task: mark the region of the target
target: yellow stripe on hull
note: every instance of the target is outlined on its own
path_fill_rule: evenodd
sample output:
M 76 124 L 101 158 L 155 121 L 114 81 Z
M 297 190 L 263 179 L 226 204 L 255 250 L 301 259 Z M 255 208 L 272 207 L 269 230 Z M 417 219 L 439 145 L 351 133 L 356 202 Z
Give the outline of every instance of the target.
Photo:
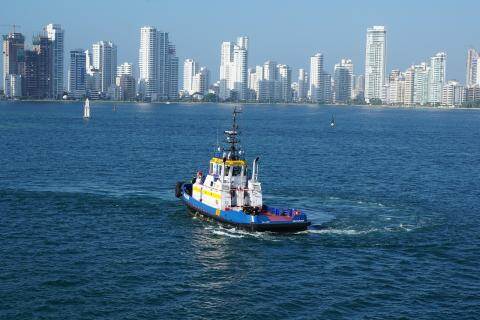
M 193 189 L 196 192 L 201 192 L 202 194 L 202 196 L 207 196 L 220 200 L 221 198 L 221 194 L 213 192 L 214 191 L 206 190 L 202 190 L 202 188 L 198 186 L 194 186 Z

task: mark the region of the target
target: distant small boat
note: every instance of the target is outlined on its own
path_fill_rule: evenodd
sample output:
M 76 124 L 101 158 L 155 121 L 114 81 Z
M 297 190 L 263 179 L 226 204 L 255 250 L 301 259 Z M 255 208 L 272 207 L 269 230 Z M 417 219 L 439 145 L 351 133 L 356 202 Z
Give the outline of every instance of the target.
M 335 125 L 336 125 L 334 116 L 332 114 L 331 124 L 330 122 L 331 127 L 335 127 Z
M 169 105 L 170 103 L 170 101 L 167 101 L 166 104 Z
M 90 105 L 88 97 L 85 101 L 84 105 L 83 114 L 83 118 L 85 119 L 89 119 L 90 117 Z

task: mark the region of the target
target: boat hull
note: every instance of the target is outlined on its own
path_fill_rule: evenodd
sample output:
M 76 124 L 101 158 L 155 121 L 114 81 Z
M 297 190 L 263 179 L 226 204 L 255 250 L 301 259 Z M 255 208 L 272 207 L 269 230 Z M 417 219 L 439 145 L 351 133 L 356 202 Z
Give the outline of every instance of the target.
M 219 210 L 204 204 L 190 196 L 186 191 L 186 185 L 183 185 L 180 192 L 176 194 L 193 214 L 198 214 L 207 220 L 212 220 L 224 225 L 227 226 L 254 232 L 267 232 L 290 233 L 298 232 L 306 230 L 310 224 L 305 215 L 296 217 L 290 221 L 273 221 L 266 215 L 251 215 L 247 214 L 242 211 L 238 211 L 228 210 L 230 211 Z

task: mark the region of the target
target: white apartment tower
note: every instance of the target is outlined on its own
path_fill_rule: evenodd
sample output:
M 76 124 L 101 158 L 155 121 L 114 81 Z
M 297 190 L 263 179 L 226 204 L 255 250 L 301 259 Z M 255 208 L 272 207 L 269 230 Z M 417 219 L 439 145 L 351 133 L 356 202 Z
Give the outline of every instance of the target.
M 466 86 L 468 87 L 472 87 L 476 85 L 480 85 L 480 64 L 479 62 L 480 58 L 480 54 L 474 49 L 472 48 L 468 50 L 467 55 L 467 59 L 466 82 Z
M 195 60 L 193 59 L 187 59 L 184 61 L 183 74 L 183 90 L 191 95 L 195 92 L 193 89 L 193 78 L 197 73 L 197 64 Z
M 178 96 L 178 59 L 175 48 L 169 41 L 169 34 L 166 32 L 158 31 L 155 27 L 145 26 L 140 29 L 139 69 L 139 76 L 138 87 L 139 95 L 144 99 L 154 101 L 161 100 L 176 99 Z
M 44 29 L 46 33 L 48 38 L 52 44 L 52 98 L 58 99 L 62 97 L 64 90 L 64 31 L 60 24 L 48 24 Z
M 367 29 L 366 47 L 365 66 L 365 98 L 368 103 L 372 99 L 381 99 L 382 95 L 382 89 L 386 83 L 385 79 L 386 63 L 386 30 L 384 26 L 374 26 Z
M 443 89 L 446 79 L 446 61 L 447 57 L 445 53 L 441 52 L 430 58 L 430 64 L 428 84 L 428 102 L 434 105 L 441 103 Z
M 131 63 L 125 62 L 118 66 L 117 67 L 117 77 L 124 75 L 131 76 L 133 76 L 133 64 Z
M 310 77 L 309 94 L 311 102 L 329 102 L 331 93 L 331 76 L 324 71 L 324 59 L 323 54 L 318 53 L 310 58 Z
M 99 71 L 100 75 L 100 90 L 103 94 L 107 93 L 111 86 L 116 84 L 115 83 L 117 63 L 117 47 L 113 42 L 109 41 L 100 41 L 92 45 L 92 57 L 93 67 Z
M 292 97 L 291 84 L 292 86 L 291 77 L 291 69 L 288 65 L 282 64 L 281 64 L 277 66 L 278 74 L 279 88 L 280 90 L 279 95 L 280 101 L 285 102 L 290 102 Z
M 236 43 L 228 42 L 223 42 L 221 46 L 220 80 L 219 97 L 223 100 L 230 98 L 232 91 L 238 96 L 235 97 L 239 100 L 246 100 L 248 97 L 248 37 L 238 37 Z
M 146 99 L 157 100 L 158 90 L 158 33 L 156 28 L 147 26 L 140 29 L 140 38 L 139 61 L 139 91 L 141 96 Z

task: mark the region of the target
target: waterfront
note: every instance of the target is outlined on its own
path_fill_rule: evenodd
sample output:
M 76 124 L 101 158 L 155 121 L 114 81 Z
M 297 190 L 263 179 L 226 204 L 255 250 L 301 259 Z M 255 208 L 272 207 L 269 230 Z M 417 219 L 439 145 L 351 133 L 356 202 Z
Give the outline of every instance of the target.
M 218 131 L 229 125 L 232 105 L 172 104 L 168 105 L 122 104 L 114 112 L 109 104 L 92 104 L 92 120 L 83 121 L 81 103 L 0 103 L 0 176 L 1 180 L 0 197 L 0 317 L 10 319 L 46 318 L 51 319 L 145 318 L 149 319 L 222 318 L 308 319 L 315 318 L 474 318 L 480 311 L 479 238 L 479 206 L 480 112 L 472 110 L 453 110 L 315 106 L 247 105 L 241 118 L 242 140 L 249 160 L 261 156 L 260 176 L 267 202 L 278 205 L 289 205 L 306 210 L 315 225 L 307 232 L 290 236 L 255 234 L 226 229 L 191 218 L 175 197 L 173 190 L 176 180 L 189 179 L 198 170 L 203 168 L 212 154 Z M 329 124 L 333 114 L 337 125 L 333 130 Z

